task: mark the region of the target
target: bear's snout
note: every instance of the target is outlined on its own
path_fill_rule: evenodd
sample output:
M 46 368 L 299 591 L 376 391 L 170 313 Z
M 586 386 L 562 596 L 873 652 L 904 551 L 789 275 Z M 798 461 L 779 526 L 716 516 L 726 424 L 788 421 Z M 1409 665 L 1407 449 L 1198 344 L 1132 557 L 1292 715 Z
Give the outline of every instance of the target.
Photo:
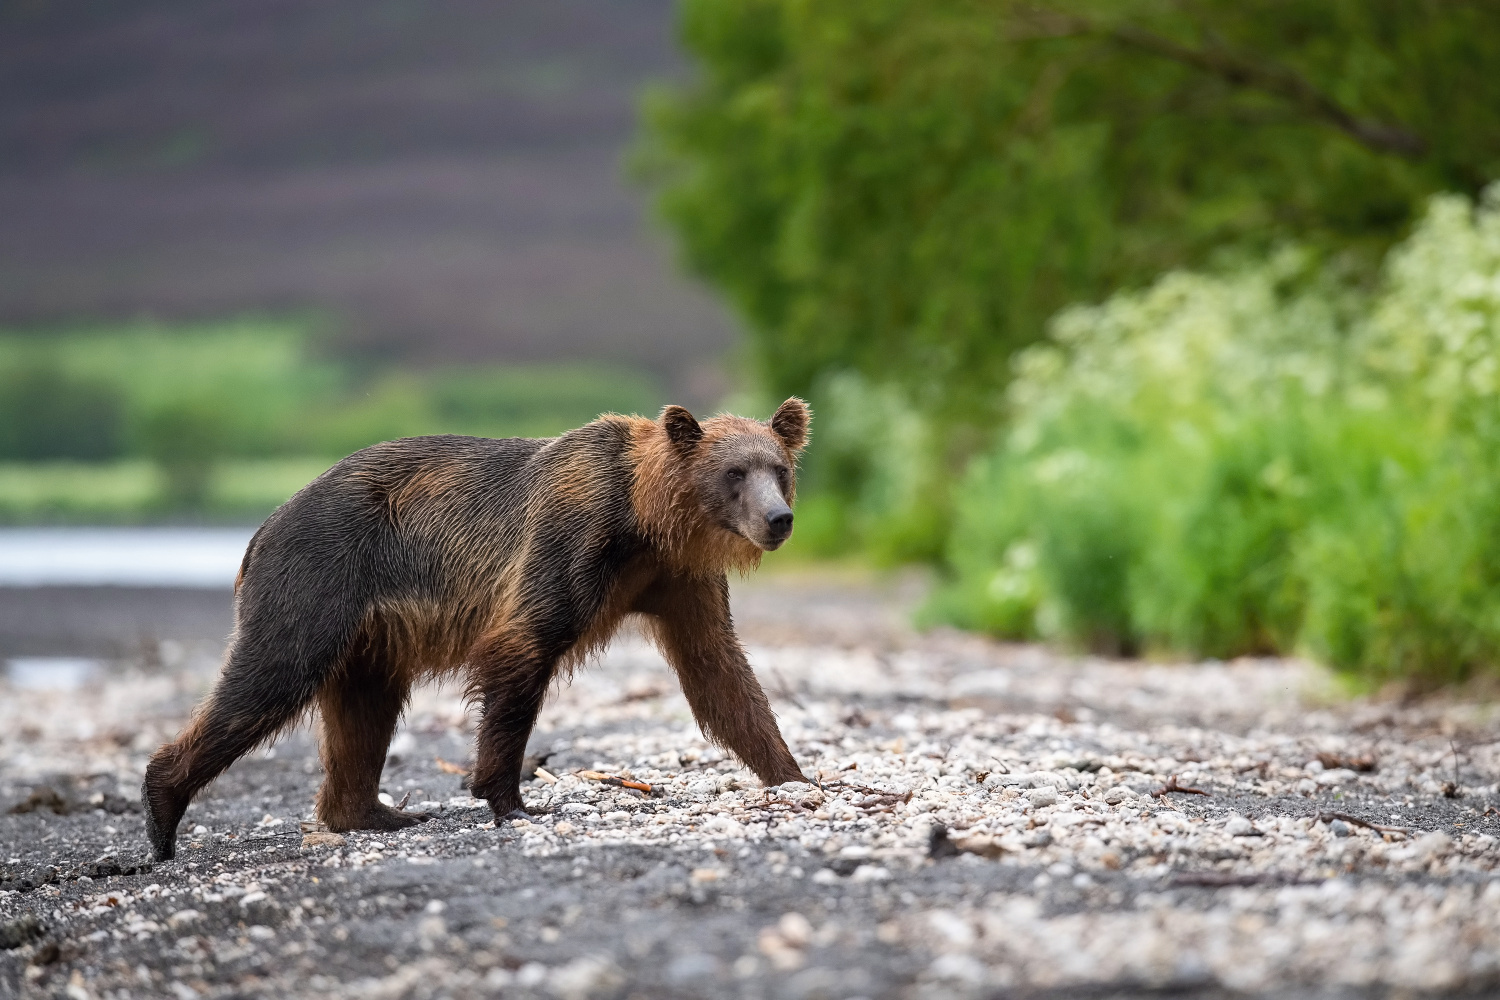
M 783 505 L 778 509 L 772 509 L 765 514 L 765 519 L 772 538 L 778 542 L 783 541 L 791 534 L 793 523 L 793 513 L 789 507 Z

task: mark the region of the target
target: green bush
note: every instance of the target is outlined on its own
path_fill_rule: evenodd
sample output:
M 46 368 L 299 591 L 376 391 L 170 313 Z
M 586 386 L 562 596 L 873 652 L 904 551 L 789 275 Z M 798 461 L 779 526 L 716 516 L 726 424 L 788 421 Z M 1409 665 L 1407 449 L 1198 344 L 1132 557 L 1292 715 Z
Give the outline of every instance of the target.
M 956 493 L 948 562 L 954 578 L 933 599 L 926 616 L 1015 637 L 1051 638 L 1103 650 L 1143 649 L 1214 656 L 1303 651 L 1365 676 L 1443 681 L 1500 668 L 1500 304 L 1500 192 L 1499 188 L 1478 210 L 1462 198 L 1437 198 L 1414 235 L 1392 253 L 1379 290 L 1351 292 L 1308 257 L 1288 252 L 1229 276 L 1172 274 L 1143 291 L 1063 313 L 1053 323 L 1050 342 L 1021 355 L 1009 396 L 1013 419 L 997 445 L 973 464 Z
M 795 552 L 824 557 L 860 554 L 880 564 L 937 559 L 945 542 L 952 462 L 933 423 L 922 415 L 899 388 L 892 385 L 873 385 L 857 374 L 843 372 L 824 378 L 815 391 L 814 445 L 806 451 L 799 475 Z

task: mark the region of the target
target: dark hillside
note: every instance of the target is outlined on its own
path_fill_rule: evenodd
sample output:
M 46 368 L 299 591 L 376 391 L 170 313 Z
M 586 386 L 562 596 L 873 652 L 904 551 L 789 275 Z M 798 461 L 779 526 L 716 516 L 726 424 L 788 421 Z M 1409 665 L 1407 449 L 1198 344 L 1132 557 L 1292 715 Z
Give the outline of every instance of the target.
M 419 362 L 472 359 L 529 360 L 586 356 L 647 364 L 684 389 L 731 343 L 728 323 L 708 297 L 674 276 L 667 254 L 643 219 L 642 200 L 621 180 L 619 160 L 633 129 L 633 101 L 642 82 L 682 71 L 672 47 L 669 0 L 455 0 L 371 3 L 335 0 L 205 4 L 173 0 L 102 4 L 33 0 L 0 8 L 0 324 L 47 324 L 142 315 L 192 319 L 248 310 L 312 308 L 337 316 L 348 347 Z

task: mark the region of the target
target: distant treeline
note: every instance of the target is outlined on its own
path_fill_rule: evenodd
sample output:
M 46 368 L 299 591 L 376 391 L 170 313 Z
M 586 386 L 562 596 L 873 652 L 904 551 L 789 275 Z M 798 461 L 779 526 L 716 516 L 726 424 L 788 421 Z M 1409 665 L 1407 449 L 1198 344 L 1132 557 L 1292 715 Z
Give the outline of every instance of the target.
M 587 421 L 604 411 L 650 411 L 661 404 L 660 391 L 649 376 L 635 371 L 588 365 L 462 366 L 422 370 L 364 367 L 320 353 L 307 325 L 289 321 L 247 319 L 192 326 L 141 324 L 62 331 L 0 333 L 0 463 L 97 463 L 137 460 L 154 464 L 165 475 L 163 504 L 188 510 L 204 504 L 216 463 L 294 457 L 333 459 L 380 440 L 427 433 L 459 433 L 492 436 L 547 436 Z

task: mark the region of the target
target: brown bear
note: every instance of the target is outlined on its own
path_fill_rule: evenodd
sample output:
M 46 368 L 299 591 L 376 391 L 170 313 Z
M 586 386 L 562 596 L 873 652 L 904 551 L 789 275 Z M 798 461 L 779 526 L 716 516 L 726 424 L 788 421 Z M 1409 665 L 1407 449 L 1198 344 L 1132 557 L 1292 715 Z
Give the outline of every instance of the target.
M 315 704 L 322 717 L 321 751 L 326 777 L 316 801 L 317 817 L 333 831 L 401 828 L 427 817 L 383 806 L 376 797 L 387 748 L 414 681 L 460 670 L 481 713 L 471 787 L 501 819 L 519 811 L 522 755 L 552 679 L 604 645 L 627 615 L 638 614 L 675 671 L 704 735 L 737 755 L 766 785 L 805 780 L 777 728 L 775 717 L 737 639 L 730 616 L 726 570 L 750 569 L 791 535 L 795 460 L 807 440 L 810 410 L 792 397 L 765 423 L 725 414 L 699 423 L 684 407 L 667 406 L 657 420 L 609 415 L 553 439 L 410 438 L 369 447 L 337 463 L 275 511 L 250 541 L 236 584 L 235 625 L 219 682 L 183 732 L 151 757 L 142 788 L 147 831 L 156 858 L 173 858 L 178 825 L 192 797 L 242 755 L 273 738 Z

